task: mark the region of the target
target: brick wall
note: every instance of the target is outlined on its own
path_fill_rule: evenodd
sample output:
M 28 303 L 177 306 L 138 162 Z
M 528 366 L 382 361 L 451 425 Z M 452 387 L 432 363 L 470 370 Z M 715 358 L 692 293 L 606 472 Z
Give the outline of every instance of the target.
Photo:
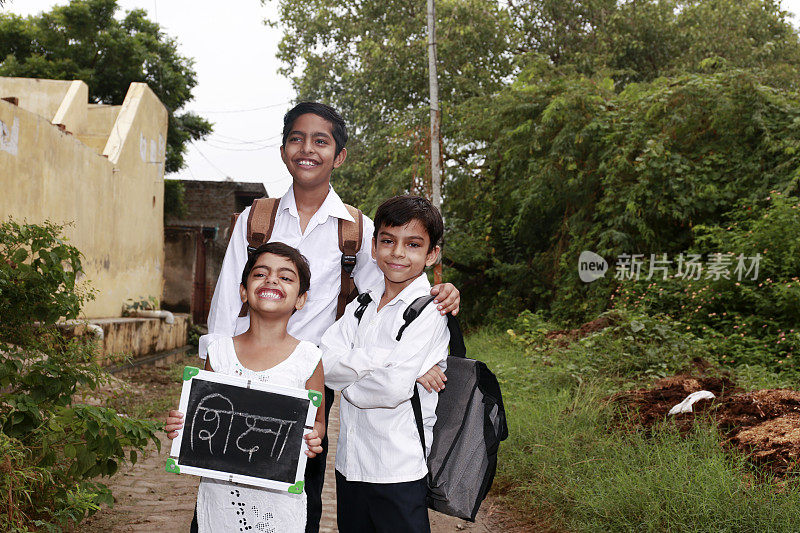
M 177 232 L 177 228 L 203 228 L 206 246 L 205 277 L 205 311 L 209 308 L 213 293 L 227 246 L 228 231 L 232 214 L 241 211 L 252 203 L 253 199 L 268 196 L 262 183 L 250 183 L 227 181 L 199 181 L 183 180 L 187 210 L 186 216 L 180 218 L 170 214 L 166 215 L 165 225 Z M 171 254 L 167 247 L 167 268 L 177 272 L 185 273 L 192 270 L 193 265 L 184 264 L 194 260 L 182 254 Z M 165 287 L 165 293 L 172 296 L 170 304 L 178 306 L 185 301 L 186 286 L 180 286 L 170 293 L 170 287 Z M 170 262 L 180 263 L 170 267 Z M 201 302 L 192 302 L 193 307 Z M 171 283 L 167 278 L 166 283 Z
M 250 183 L 227 181 L 198 181 L 182 180 L 185 190 L 185 200 L 187 207 L 187 216 L 179 218 L 167 213 L 166 225 L 204 226 L 218 228 L 218 233 L 222 234 L 229 224 L 231 215 L 236 212 L 251 204 L 253 199 L 268 196 L 262 183 Z M 218 239 L 223 236 L 218 235 Z

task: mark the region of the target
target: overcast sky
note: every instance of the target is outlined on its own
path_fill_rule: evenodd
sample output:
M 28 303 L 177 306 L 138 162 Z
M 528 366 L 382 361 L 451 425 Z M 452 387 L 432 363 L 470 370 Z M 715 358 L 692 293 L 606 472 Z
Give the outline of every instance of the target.
M 150 18 L 158 22 L 167 34 L 178 41 L 180 53 L 195 60 L 198 83 L 193 92 L 195 99 L 185 107 L 215 122 L 214 133 L 206 140 L 189 146 L 186 169 L 167 176 L 171 178 L 220 180 L 230 177 L 237 181 L 258 181 L 264 183 L 270 196 L 282 195 L 292 181 L 279 156 L 279 149 L 282 117 L 295 95 L 288 80 L 276 73 L 280 65 L 275 56 L 281 33 L 280 28 L 269 28 L 262 21 L 277 18 L 277 2 L 273 0 L 264 6 L 257 0 L 117 0 L 123 11 L 141 7 L 147 11 Z M 7 0 L 3 10 L 24 15 L 35 14 L 67 1 L 39 0 Z M 800 0 L 783 0 L 783 7 L 796 15 L 800 12 Z

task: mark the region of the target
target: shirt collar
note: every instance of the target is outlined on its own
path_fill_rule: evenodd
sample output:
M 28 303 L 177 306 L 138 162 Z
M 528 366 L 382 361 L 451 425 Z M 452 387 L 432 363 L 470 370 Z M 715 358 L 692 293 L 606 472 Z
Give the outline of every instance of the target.
M 317 211 L 314 216 L 319 224 L 324 223 L 328 217 L 333 217 L 343 219 L 351 222 L 355 221 L 336 192 L 329 185 L 329 191 L 323 203 Z M 281 198 L 279 202 L 279 211 L 289 209 L 289 214 L 296 218 L 299 218 L 296 202 L 293 190 L 293 186 L 290 186 L 287 192 Z
M 386 305 L 393 305 L 396 303 L 402 302 L 406 304 L 410 304 L 419 297 L 428 295 L 430 294 L 431 286 L 428 280 L 427 276 L 424 272 L 416 278 L 407 286 L 391 301 Z M 382 277 L 377 284 L 371 287 L 369 291 L 376 305 L 377 305 L 385 290 L 385 281 Z

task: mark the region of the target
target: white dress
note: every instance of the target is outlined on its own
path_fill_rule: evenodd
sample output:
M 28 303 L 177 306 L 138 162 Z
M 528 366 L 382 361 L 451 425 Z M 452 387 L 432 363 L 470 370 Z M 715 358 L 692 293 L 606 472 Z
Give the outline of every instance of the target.
M 281 533 L 304 532 L 306 519 L 306 494 L 295 495 L 287 492 L 218 480 L 203 478 L 198 488 L 197 505 L 198 528 L 200 533 L 238 532 L 265 533 Z M 301 341 L 289 357 L 274 367 L 258 372 L 243 367 L 238 360 L 231 337 L 218 337 L 208 346 L 208 357 L 214 371 L 224 374 L 233 375 L 289 387 L 304 388 L 321 358 L 321 350 L 310 342 Z

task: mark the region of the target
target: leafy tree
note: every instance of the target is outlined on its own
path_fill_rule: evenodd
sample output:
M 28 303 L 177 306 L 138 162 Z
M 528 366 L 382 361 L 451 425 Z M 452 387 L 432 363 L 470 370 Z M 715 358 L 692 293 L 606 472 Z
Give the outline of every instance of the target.
M 169 123 L 167 141 L 166 172 L 174 172 L 182 167 L 187 142 L 202 138 L 211 132 L 211 123 L 194 113 L 178 111 L 193 98 L 191 92 L 197 82 L 192 60 L 178 54 L 176 41 L 163 33 L 158 24 L 147 19 L 144 10 L 129 11 L 120 21 L 115 18 L 118 7 L 116 0 L 71 0 L 69 4 L 55 7 L 49 12 L 25 18 L 9 13 L 0 13 L 0 76 L 34 77 L 56 79 L 80 79 L 88 83 L 91 100 L 97 103 L 120 105 L 131 82 L 146 82 L 169 110 Z
M 512 316 L 522 308 L 551 308 L 558 317 L 579 320 L 605 309 L 615 285 L 608 279 L 585 286 L 574 273 L 578 253 L 585 248 L 612 256 L 625 251 L 683 252 L 695 245 L 694 225 L 723 225 L 739 200 L 767 196 L 772 188 L 792 195 L 797 160 L 794 152 L 800 41 L 779 1 L 767 0 L 525 0 L 497 3 L 472 0 L 444 0 L 436 4 L 443 115 L 444 201 L 447 232 L 445 251 L 446 272 L 464 292 L 466 317 Z M 387 2 L 280 3 L 284 36 L 279 55 L 301 98 L 321 99 L 341 108 L 353 134 L 348 162 L 335 179 L 338 191 L 368 211 L 388 195 L 409 191 L 424 192 L 428 159 L 425 27 L 421 5 L 395 0 Z
M 353 138 L 348 163 L 337 173 L 337 186 L 349 201 L 363 204 L 367 208 L 375 207 L 387 194 L 424 189 L 429 141 L 426 10 L 424 3 L 409 0 L 377 1 L 346 0 L 334 3 L 317 0 L 302 3 L 280 0 L 280 25 L 285 33 L 277 55 L 285 63 L 281 73 L 291 76 L 299 99 L 323 100 L 338 108 L 346 119 Z M 494 92 L 501 89 L 513 71 L 508 39 L 511 27 L 508 15 L 498 4 L 479 0 L 437 1 L 440 92 L 443 112 L 446 116 L 452 107 L 468 98 Z M 448 140 L 453 137 L 452 121 L 443 120 L 444 158 L 449 161 Z
M 749 68 L 762 70 L 762 80 L 797 88 L 796 80 L 800 64 L 800 44 L 786 12 L 777 0 L 587 0 L 568 2 L 553 0 L 512 1 L 508 5 L 517 35 L 518 47 L 516 51 L 523 56 L 542 55 L 554 65 L 588 75 L 608 73 L 621 85 L 633 81 L 649 81 L 661 76 L 671 76 L 689 72 L 698 72 L 711 68 Z
M 471 130 L 463 133 L 483 144 L 482 155 L 486 168 L 479 179 L 454 178 L 445 209 L 450 230 L 450 259 L 457 268 L 459 284 L 466 288 L 465 301 L 514 312 L 522 308 L 549 308 L 561 318 L 581 320 L 604 309 L 615 284 L 611 276 L 588 285 L 579 281 L 575 271 L 580 251 L 591 250 L 611 259 L 622 253 L 677 253 L 694 248 L 703 254 L 724 251 L 697 244 L 694 226 L 727 227 L 741 202 L 755 203 L 775 192 L 794 195 L 800 187 L 800 161 L 797 150 L 800 139 L 800 101 L 796 94 L 762 86 L 752 73 L 733 71 L 660 79 L 648 84 L 631 84 L 618 94 L 611 79 L 555 78 L 544 84 L 535 73 L 526 73 L 535 83 L 524 82 L 524 75 L 514 87 L 494 97 L 472 103 Z M 772 279 L 789 276 L 776 268 Z
M 619 91 L 628 83 L 691 72 L 710 72 L 740 68 L 754 69 L 761 82 L 793 89 L 800 74 L 800 42 L 778 0 L 575 0 L 514 0 L 498 3 L 475 0 L 444 0 L 437 3 L 437 34 L 441 95 L 445 196 L 450 179 L 462 175 L 473 175 L 481 169 L 474 140 L 461 135 L 463 104 L 471 98 L 493 94 L 507 86 L 523 69 L 546 62 L 553 73 L 612 76 Z M 280 23 L 285 33 L 277 54 L 284 64 L 282 72 L 292 78 L 299 99 L 325 100 L 342 111 L 354 135 L 348 163 L 337 175 L 337 187 L 351 200 L 368 209 L 390 194 L 411 190 L 424 192 L 428 166 L 426 29 L 424 4 L 407 0 L 326 2 L 314 0 L 302 4 L 280 0 Z

